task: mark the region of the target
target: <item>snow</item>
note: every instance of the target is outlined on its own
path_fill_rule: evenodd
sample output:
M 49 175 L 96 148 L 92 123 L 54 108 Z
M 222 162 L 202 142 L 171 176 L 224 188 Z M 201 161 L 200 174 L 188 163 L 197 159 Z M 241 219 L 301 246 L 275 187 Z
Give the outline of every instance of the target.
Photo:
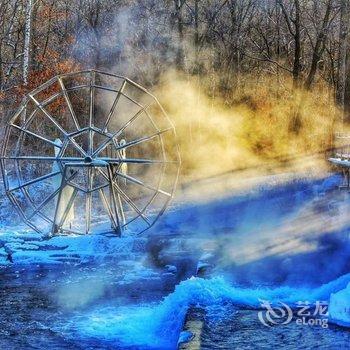
M 336 324 L 347 327 L 350 327 L 350 282 L 346 288 L 336 293 L 332 293 L 330 298 L 329 311 L 329 316 L 331 321 Z
M 350 162 L 349 160 L 345 160 L 341 158 L 329 158 L 329 161 L 334 164 L 337 165 L 345 167 L 350 167 Z
M 25 264 L 36 264 L 41 263 L 52 264 L 68 262 L 86 263 L 92 260 L 97 261 L 107 256 L 113 256 L 124 255 L 130 252 L 133 246 L 133 237 L 125 237 L 121 239 L 115 238 L 110 238 L 98 235 L 74 236 L 69 237 L 61 236 L 54 237 L 49 240 L 44 240 L 38 235 L 31 234 L 28 238 L 25 233 L 16 232 L 18 233 L 1 232 L 0 235 L 0 243 L 2 240 L 2 246 L 0 253 L 10 253 L 14 263 Z

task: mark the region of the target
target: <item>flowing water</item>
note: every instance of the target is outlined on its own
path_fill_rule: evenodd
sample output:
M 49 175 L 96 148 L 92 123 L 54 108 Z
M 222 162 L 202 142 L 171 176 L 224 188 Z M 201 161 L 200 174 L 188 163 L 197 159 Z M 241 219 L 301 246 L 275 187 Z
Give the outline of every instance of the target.
M 71 283 L 66 284 L 66 277 L 73 272 L 68 270 L 21 272 L 9 271 L 3 273 L 1 293 L 0 349 L 9 349 L 175 349 L 187 309 L 194 304 L 206 310 L 206 321 L 201 340 L 203 349 L 238 349 L 291 348 L 297 341 L 305 349 L 319 348 L 330 349 L 345 349 L 350 343 L 350 331 L 332 325 L 329 329 L 313 326 L 299 326 L 292 322 L 285 326 L 279 325 L 268 329 L 259 322 L 256 309 L 259 308 L 259 299 L 284 302 L 291 305 L 297 301 L 307 299 L 311 301 L 328 299 L 331 292 L 344 288 L 350 280 L 350 275 L 344 276 L 321 287 L 312 289 L 283 287 L 269 288 L 250 288 L 234 287 L 222 278 L 203 279 L 199 278 L 192 278 L 178 284 L 173 292 L 157 290 L 146 284 L 124 288 L 112 282 L 104 291 L 91 297 L 94 286 L 90 266 L 80 272 L 86 276 L 77 283 L 70 278 Z M 87 292 L 91 299 L 83 299 Z M 83 284 L 82 280 L 91 282 Z

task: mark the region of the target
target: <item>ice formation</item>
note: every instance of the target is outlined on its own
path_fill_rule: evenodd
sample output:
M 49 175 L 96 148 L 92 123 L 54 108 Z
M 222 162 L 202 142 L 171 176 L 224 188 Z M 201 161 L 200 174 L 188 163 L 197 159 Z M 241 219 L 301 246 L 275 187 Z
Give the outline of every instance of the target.
M 342 326 L 350 327 L 350 282 L 346 288 L 336 293 L 332 293 L 330 297 L 329 312 L 329 317 L 332 322 Z

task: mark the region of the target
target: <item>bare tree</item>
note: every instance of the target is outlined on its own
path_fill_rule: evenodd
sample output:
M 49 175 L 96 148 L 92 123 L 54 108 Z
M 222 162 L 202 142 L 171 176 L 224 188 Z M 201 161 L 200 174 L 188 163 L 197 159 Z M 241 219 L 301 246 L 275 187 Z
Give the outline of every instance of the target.
M 301 40 L 301 8 L 299 0 L 294 0 L 294 11 L 288 12 L 285 5 L 284 6 L 283 0 L 279 0 L 279 4 L 281 8 L 283 15 L 289 31 L 292 36 L 294 40 L 294 58 L 292 74 L 293 74 L 293 82 L 296 87 L 300 86 L 301 80 L 300 76 L 301 74 L 301 53 L 302 49 Z
M 186 1 L 187 0 L 174 0 L 175 10 L 175 14 L 177 30 L 178 40 L 178 46 L 177 50 L 176 61 L 177 65 L 180 69 L 184 67 L 184 34 L 183 13 L 183 7 Z
M 348 46 L 349 25 L 350 17 L 350 5 L 349 0 L 340 0 L 340 12 L 339 35 L 339 47 L 338 60 L 337 81 L 336 100 L 340 108 L 344 109 L 345 88 L 346 80 L 346 61 Z
M 29 84 L 28 83 L 29 66 L 30 60 L 30 49 L 31 43 L 32 21 L 33 0 L 27 0 L 25 15 L 25 26 L 24 41 L 23 62 L 23 80 L 25 85 Z
M 59 62 L 69 59 L 84 67 L 117 68 L 122 70 L 129 69 L 128 73 L 133 72 L 150 84 L 155 84 L 160 73 L 174 66 L 188 74 L 211 75 L 216 79 L 211 83 L 220 89 L 220 93 L 230 95 L 233 90 L 246 84 L 245 77 L 256 80 L 261 75 L 274 75 L 279 82 L 286 75 L 291 76 L 295 87 L 310 89 L 321 79 L 333 86 L 337 83 L 337 102 L 342 106 L 350 81 L 350 75 L 346 73 L 347 42 L 350 16 L 349 0 L 168 0 L 161 2 L 154 0 L 1 0 L 0 5 L 0 90 L 6 90 L 22 84 L 30 86 L 37 73 L 50 69 Z M 349 75 L 348 84 L 344 78 Z
M 310 89 L 314 81 L 319 61 L 321 58 L 325 49 L 325 46 L 328 33 L 329 25 L 331 21 L 331 16 L 332 10 L 333 0 L 328 0 L 327 3 L 325 13 L 320 30 L 317 36 L 313 51 L 311 66 L 310 70 L 305 83 L 305 87 L 308 91 Z

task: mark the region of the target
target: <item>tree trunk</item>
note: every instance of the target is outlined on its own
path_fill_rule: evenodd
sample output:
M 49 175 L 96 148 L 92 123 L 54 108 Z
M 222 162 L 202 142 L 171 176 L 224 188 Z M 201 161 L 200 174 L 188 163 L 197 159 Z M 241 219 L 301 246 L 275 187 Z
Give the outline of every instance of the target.
M 195 31 L 194 36 L 195 56 L 195 62 L 194 66 L 195 70 L 195 73 L 199 74 L 199 0 L 195 0 L 194 9 L 194 21 Z
M 184 2 L 184 0 L 174 0 L 175 2 L 175 10 L 177 23 L 178 39 L 178 45 L 176 59 L 177 68 L 182 69 L 184 65 L 184 50 L 183 46 L 184 32 L 183 26 L 182 9 Z
M 24 44 L 23 65 L 23 80 L 25 85 L 29 84 L 28 83 L 29 68 L 30 56 L 31 33 L 32 25 L 32 16 L 33 0 L 27 0 L 26 10 L 25 17 L 25 23 Z
M 294 0 L 295 4 L 295 22 L 294 20 L 295 28 L 294 38 L 295 50 L 294 54 L 293 75 L 293 81 L 294 87 L 299 87 L 300 85 L 301 62 L 301 24 L 300 15 L 301 13 L 299 0 Z
M 313 52 L 311 67 L 307 78 L 305 84 L 305 88 L 309 91 L 314 81 L 317 70 L 318 63 L 322 56 L 325 48 L 325 44 L 327 37 L 327 32 L 329 24 L 332 5 L 332 0 L 329 0 L 327 6 L 325 14 L 320 32 L 318 34 Z
M 239 35 L 240 37 L 239 28 L 239 23 L 238 6 L 236 1 L 233 1 L 230 6 L 231 18 L 232 37 L 231 39 L 232 53 L 233 71 L 235 75 L 236 81 L 235 79 L 235 83 L 237 86 L 238 76 L 240 72 L 240 42 Z
M 292 74 L 293 80 L 293 87 L 300 87 L 301 63 L 301 53 L 302 49 L 301 44 L 301 11 L 300 4 L 299 0 L 294 0 L 295 14 L 294 18 L 292 19 L 290 14 L 287 11 L 282 0 L 277 0 L 280 7 L 289 31 L 293 38 L 294 42 L 294 54 Z
M 349 0 L 341 0 L 341 7 L 340 9 L 341 13 L 339 33 L 339 42 L 338 65 L 337 80 L 336 101 L 339 107 L 344 111 L 345 96 L 346 76 L 346 60 L 348 44 L 349 24 L 349 12 L 350 8 L 349 4 Z

